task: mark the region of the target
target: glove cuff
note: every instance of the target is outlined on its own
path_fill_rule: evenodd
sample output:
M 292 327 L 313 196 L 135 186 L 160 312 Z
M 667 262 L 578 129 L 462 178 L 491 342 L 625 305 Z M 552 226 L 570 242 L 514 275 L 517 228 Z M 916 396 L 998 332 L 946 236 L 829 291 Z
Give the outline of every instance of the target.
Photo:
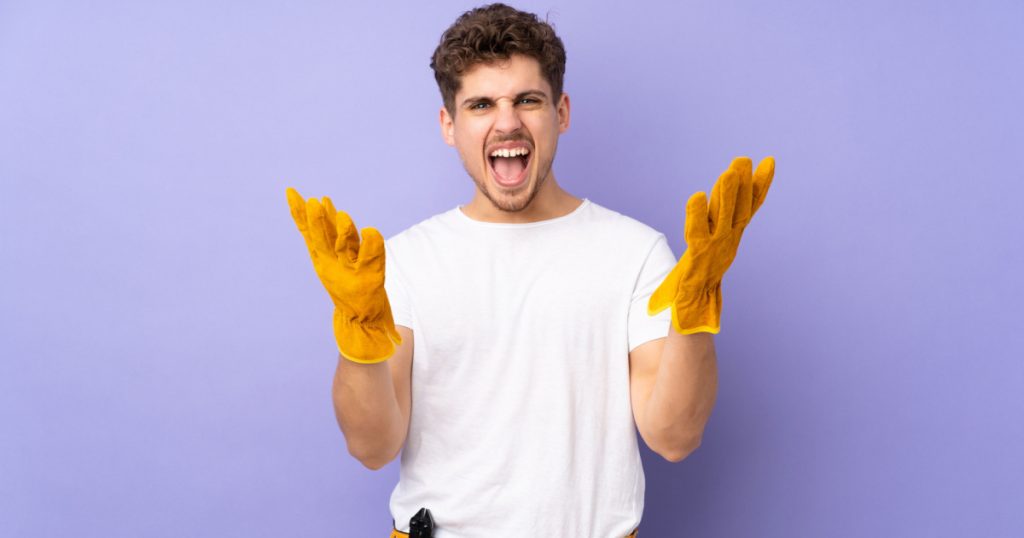
M 396 349 L 391 334 L 398 334 L 392 325 L 389 330 L 382 321 L 361 321 L 353 319 L 345 314 L 339 309 L 335 309 L 333 322 L 335 338 L 339 352 L 342 356 L 351 361 L 363 364 L 372 364 L 385 361 L 393 355 Z
M 700 332 L 719 334 L 722 303 L 721 281 L 691 290 L 679 290 L 672 311 L 672 321 L 674 329 L 681 334 L 692 334 Z

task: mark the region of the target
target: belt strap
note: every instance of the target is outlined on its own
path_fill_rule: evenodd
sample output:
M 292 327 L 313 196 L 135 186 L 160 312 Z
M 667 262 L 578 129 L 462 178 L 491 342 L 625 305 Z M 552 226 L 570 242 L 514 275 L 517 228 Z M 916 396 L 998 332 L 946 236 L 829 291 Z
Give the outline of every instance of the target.
M 397 530 L 393 530 L 389 538 L 409 538 L 408 534 Z M 638 538 L 638 529 L 636 529 L 625 538 Z

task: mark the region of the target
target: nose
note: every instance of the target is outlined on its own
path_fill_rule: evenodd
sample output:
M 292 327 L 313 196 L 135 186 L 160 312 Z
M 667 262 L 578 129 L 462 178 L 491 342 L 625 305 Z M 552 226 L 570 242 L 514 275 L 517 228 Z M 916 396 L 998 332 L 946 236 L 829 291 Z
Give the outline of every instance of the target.
M 504 134 L 511 134 L 521 129 L 522 123 L 517 110 L 512 102 L 503 99 L 497 106 L 497 114 L 495 126 L 495 130 Z

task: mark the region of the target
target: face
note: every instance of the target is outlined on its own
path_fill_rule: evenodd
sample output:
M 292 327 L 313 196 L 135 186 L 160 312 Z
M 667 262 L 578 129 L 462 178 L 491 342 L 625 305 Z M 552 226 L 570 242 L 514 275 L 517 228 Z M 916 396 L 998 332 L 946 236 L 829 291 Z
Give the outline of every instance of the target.
M 531 57 L 513 54 L 507 61 L 475 66 L 464 74 L 454 101 L 454 118 L 443 106 L 440 115 L 442 134 L 447 144 L 457 148 L 465 168 L 475 183 L 479 192 L 502 211 L 517 212 L 527 208 L 550 175 L 559 136 L 569 127 L 569 99 L 564 93 L 557 99 L 553 98 L 551 88 L 541 73 L 539 62 Z

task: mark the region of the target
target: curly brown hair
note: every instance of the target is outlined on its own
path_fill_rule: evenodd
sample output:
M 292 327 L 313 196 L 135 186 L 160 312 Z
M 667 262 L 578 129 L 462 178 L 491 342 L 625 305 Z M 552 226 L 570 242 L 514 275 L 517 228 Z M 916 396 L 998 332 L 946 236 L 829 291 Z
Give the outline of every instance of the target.
M 474 66 L 508 59 L 513 54 L 520 54 L 534 58 L 539 62 L 542 74 L 552 89 L 552 99 L 557 100 L 562 94 L 566 57 L 564 45 L 549 23 L 541 20 L 534 14 L 521 11 L 501 3 L 494 3 L 473 9 L 462 14 L 443 34 L 439 44 L 432 56 L 430 65 L 442 95 L 445 108 L 454 116 L 454 98 L 461 86 L 461 76 Z

